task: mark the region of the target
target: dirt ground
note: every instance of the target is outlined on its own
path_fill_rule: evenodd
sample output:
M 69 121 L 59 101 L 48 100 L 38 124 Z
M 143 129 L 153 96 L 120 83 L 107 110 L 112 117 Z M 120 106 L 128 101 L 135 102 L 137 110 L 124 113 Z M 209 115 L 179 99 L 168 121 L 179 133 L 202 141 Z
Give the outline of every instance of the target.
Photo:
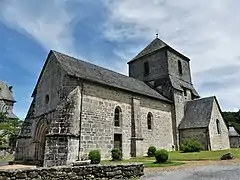
M 32 166 L 17 164 L 13 164 L 15 165 L 8 165 L 0 166 L 0 170 L 3 169 L 22 169 L 29 168 L 27 169 L 32 168 L 36 168 L 36 166 Z
M 185 161 L 186 164 L 181 165 L 177 166 L 162 167 L 146 168 L 145 167 L 145 172 L 162 171 L 172 171 L 180 169 L 188 168 L 189 167 L 193 167 L 191 168 L 197 167 L 211 165 L 219 165 L 236 164 L 240 164 L 240 159 L 232 159 L 234 160 L 216 161 Z M 15 169 L 36 168 L 36 166 L 24 165 L 19 164 L 15 164 L 13 165 L 6 165 L 0 166 L 0 169 Z
M 240 164 L 240 159 L 235 159 L 231 160 L 221 160 L 223 161 L 219 160 L 213 161 L 214 160 L 198 161 L 186 161 L 183 163 L 187 163 L 182 165 L 176 166 L 162 167 L 158 168 L 160 167 L 149 168 L 145 168 L 145 172 L 164 171 L 172 171 L 180 169 L 182 169 L 190 167 L 195 168 L 193 167 L 198 167 L 210 165 L 226 165 L 230 164 L 228 165 L 235 164 Z

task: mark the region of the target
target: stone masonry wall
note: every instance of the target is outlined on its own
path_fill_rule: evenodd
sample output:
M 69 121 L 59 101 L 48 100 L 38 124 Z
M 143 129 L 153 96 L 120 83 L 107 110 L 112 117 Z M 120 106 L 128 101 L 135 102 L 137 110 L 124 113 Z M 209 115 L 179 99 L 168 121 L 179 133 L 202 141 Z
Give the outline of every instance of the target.
M 122 142 L 123 158 L 130 158 L 131 142 L 131 134 L 132 102 L 133 95 L 124 91 L 89 83 L 84 83 L 84 85 L 82 115 L 81 144 L 81 155 L 83 158 L 87 156 L 88 152 L 93 149 L 99 149 L 103 159 L 111 159 L 111 151 L 114 146 L 114 133 L 118 133 L 122 134 Z M 152 137 L 152 133 L 145 132 L 147 128 L 146 123 L 146 117 L 142 115 L 140 120 L 144 126 L 142 130 L 147 136 L 145 142 L 152 139 L 151 143 L 158 143 L 158 147 L 170 148 L 172 144 L 171 118 L 171 104 L 166 103 L 161 101 L 141 96 L 136 97 L 140 100 L 139 114 L 146 114 L 147 111 L 152 112 L 154 116 L 154 121 L 156 121 L 155 129 L 153 133 L 157 133 Z M 119 128 L 114 126 L 114 111 L 117 106 L 121 107 L 122 114 L 121 125 Z M 136 150 L 141 152 L 142 152 L 141 148 Z M 150 144 L 145 143 L 147 147 Z M 161 135 L 166 134 L 166 137 Z M 143 148 L 146 152 L 146 147 Z
M 209 144 L 209 140 L 207 132 L 207 128 L 196 128 L 194 129 L 186 129 L 180 130 L 179 134 L 180 138 L 180 144 L 185 140 L 189 138 L 193 138 L 195 139 L 203 145 L 204 150 L 208 150 Z
M 18 138 L 16 146 L 15 160 L 16 162 L 27 163 L 33 163 L 37 160 L 36 157 L 36 146 L 38 142 L 38 140 L 35 136 L 35 132 L 36 128 L 37 125 L 40 120 L 43 120 L 49 123 L 53 119 L 54 113 L 55 112 L 50 112 L 47 114 L 45 114 L 41 116 L 29 119 L 25 119 L 25 120 L 22 127 L 21 128 L 21 132 L 19 137 Z
M 175 53 L 170 51 L 167 52 L 168 62 L 168 73 L 173 76 L 181 80 L 185 81 L 189 83 L 191 83 L 191 74 L 189 61 L 186 60 L 179 56 Z M 181 62 L 182 66 L 182 75 L 179 75 L 178 68 L 178 59 Z
M 143 169 L 144 169 L 142 164 L 129 164 L 125 165 L 121 164 L 123 165 L 101 165 L 79 166 L 63 166 L 47 168 L 30 169 L 26 169 L 20 170 L 21 169 L 9 170 L 0 170 L 0 179 L 3 180 L 9 180 L 13 179 L 18 180 L 55 180 L 59 179 L 70 180 L 74 179 L 85 180 L 98 180 L 121 179 L 127 179 L 139 177 L 143 175 L 144 174 Z
M 239 148 L 240 146 L 240 137 L 236 136 L 230 136 L 229 138 L 230 144 L 230 148 Z
M 174 141 L 175 141 L 176 148 L 179 148 L 179 132 L 178 127 L 184 116 L 184 109 L 185 103 L 185 99 L 182 93 L 182 92 L 175 90 L 173 90 L 174 102 L 174 106 L 175 118 L 174 116 L 175 121 L 173 121 L 173 126 L 175 129 L 173 130 L 175 139 Z
M 158 51 L 150 55 L 141 57 L 141 58 L 129 64 L 129 76 L 144 81 L 149 81 L 154 80 L 167 76 L 168 72 L 167 61 L 166 55 L 166 51 L 164 50 L 160 51 Z M 148 62 L 149 66 L 149 75 L 144 75 L 144 63 L 147 62 Z
M 153 145 L 157 148 L 161 149 L 172 150 L 172 145 L 174 144 L 173 137 L 172 121 L 171 106 L 170 108 L 168 104 L 161 104 L 155 101 L 151 101 L 148 99 L 142 99 L 141 104 L 141 123 L 143 135 L 143 144 L 142 149 L 143 147 L 143 153 L 146 154 L 149 147 Z M 152 129 L 148 129 L 147 124 L 147 114 L 150 112 L 152 115 Z
M 218 107 L 216 101 L 214 100 L 212 112 L 211 118 L 209 126 L 209 133 L 211 146 L 211 150 L 215 150 L 228 149 L 230 148 L 229 138 L 228 134 L 228 130 L 226 125 L 222 117 L 221 112 L 220 112 Z M 216 121 L 218 119 L 220 123 L 220 134 L 218 134 L 217 130 L 217 126 Z
M 16 161 L 28 162 L 37 160 L 35 155 L 36 151 L 35 147 L 37 140 L 35 137 L 36 128 L 37 124 L 40 119 L 44 119 L 50 123 L 51 123 L 53 118 L 57 115 L 55 112 L 57 105 L 77 86 L 76 84 L 75 77 L 74 79 L 68 76 L 62 68 L 59 63 L 56 59 L 53 53 L 49 58 L 49 60 L 45 66 L 41 78 L 40 76 L 38 87 L 37 85 L 36 90 L 33 94 L 33 100 L 27 116 L 21 128 L 21 132 L 18 140 L 17 141 L 17 145 L 15 157 Z M 47 94 L 49 96 L 49 100 L 50 101 L 46 102 L 46 98 Z

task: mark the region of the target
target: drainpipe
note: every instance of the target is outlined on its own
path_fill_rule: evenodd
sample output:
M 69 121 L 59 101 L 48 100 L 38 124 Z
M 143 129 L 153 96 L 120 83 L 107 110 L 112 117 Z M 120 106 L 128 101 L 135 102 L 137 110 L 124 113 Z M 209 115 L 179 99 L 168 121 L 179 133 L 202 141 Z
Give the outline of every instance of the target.
M 82 82 L 81 84 L 81 92 L 80 107 L 80 112 L 79 117 L 80 115 L 79 130 L 79 144 L 78 157 L 78 161 L 82 160 L 81 159 L 81 152 L 80 154 L 81 148 L 81 131 L 82 117 L 82 113 L 83 99 L 83 92 L 84 86 Z

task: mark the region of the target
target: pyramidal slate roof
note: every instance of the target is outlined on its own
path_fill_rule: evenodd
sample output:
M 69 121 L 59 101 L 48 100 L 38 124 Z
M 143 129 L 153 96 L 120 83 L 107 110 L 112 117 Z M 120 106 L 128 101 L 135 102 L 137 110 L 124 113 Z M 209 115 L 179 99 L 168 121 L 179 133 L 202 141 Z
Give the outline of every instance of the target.
M 144 82 L 134 78 L 126 76 L 116 72 L 109 70 L 81 60 L 69 56 L 56 51 L 49 51 L 53 53 L 63 68 L 69 75 L 83 79 L 98 83 L 128 91 L 155 98 L 169 102 L 172 102 L 151 88 L 145 83 Z
M 179 129 L 199 128 L 201 128 L 208 127 L 211 117 L 212 112 L 213 104 L 216 99 L 213 95 L 212 97 L 208 97 L 199 99 L 196 99 L 191 101 L 187 101 L 185 107 L 185 113 L 184 117 L 179 126 Z
M 157 37 L 158 38 L 156 38 L 151 42 L 138 54 L 131 60 L 128 63 L 128 64 L 131 63 L 136 60 L 144 56 L 152 53 L 158 50 L 162 49 L 167 48 L 172 51 L 179 55 L 181 57 L 188 61 L 190 61 L 190 59 L 179 52 L 177 51 L 173 48 Z
M 15 101 L 13 97 L 12 93 L 9 88 L 7 84 L 5 82 L 1 81 L 0 82 L 0 100 L 2 100 Z
M 149 54 L 162 48 L 168 46 L 167 44 L 158 38 L 156 38 L 148 45 L 138 54 L 132 59 L 129 63 L 136 60 L 137 59 L 148 54 Z

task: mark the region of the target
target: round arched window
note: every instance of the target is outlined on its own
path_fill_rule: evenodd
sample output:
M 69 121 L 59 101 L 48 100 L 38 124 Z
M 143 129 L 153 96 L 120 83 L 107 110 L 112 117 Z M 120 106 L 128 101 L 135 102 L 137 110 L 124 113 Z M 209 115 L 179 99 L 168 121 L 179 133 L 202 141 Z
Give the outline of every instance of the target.
M 149 112 L 147 116 L 147 125 L 148 129 L 152 129 L 152 113 Z
M 121 117 L 121 108 L 120 107 L 116 107 L 115 109 L 114 116 L 114 126 L 119 127 L 120 127 Z

